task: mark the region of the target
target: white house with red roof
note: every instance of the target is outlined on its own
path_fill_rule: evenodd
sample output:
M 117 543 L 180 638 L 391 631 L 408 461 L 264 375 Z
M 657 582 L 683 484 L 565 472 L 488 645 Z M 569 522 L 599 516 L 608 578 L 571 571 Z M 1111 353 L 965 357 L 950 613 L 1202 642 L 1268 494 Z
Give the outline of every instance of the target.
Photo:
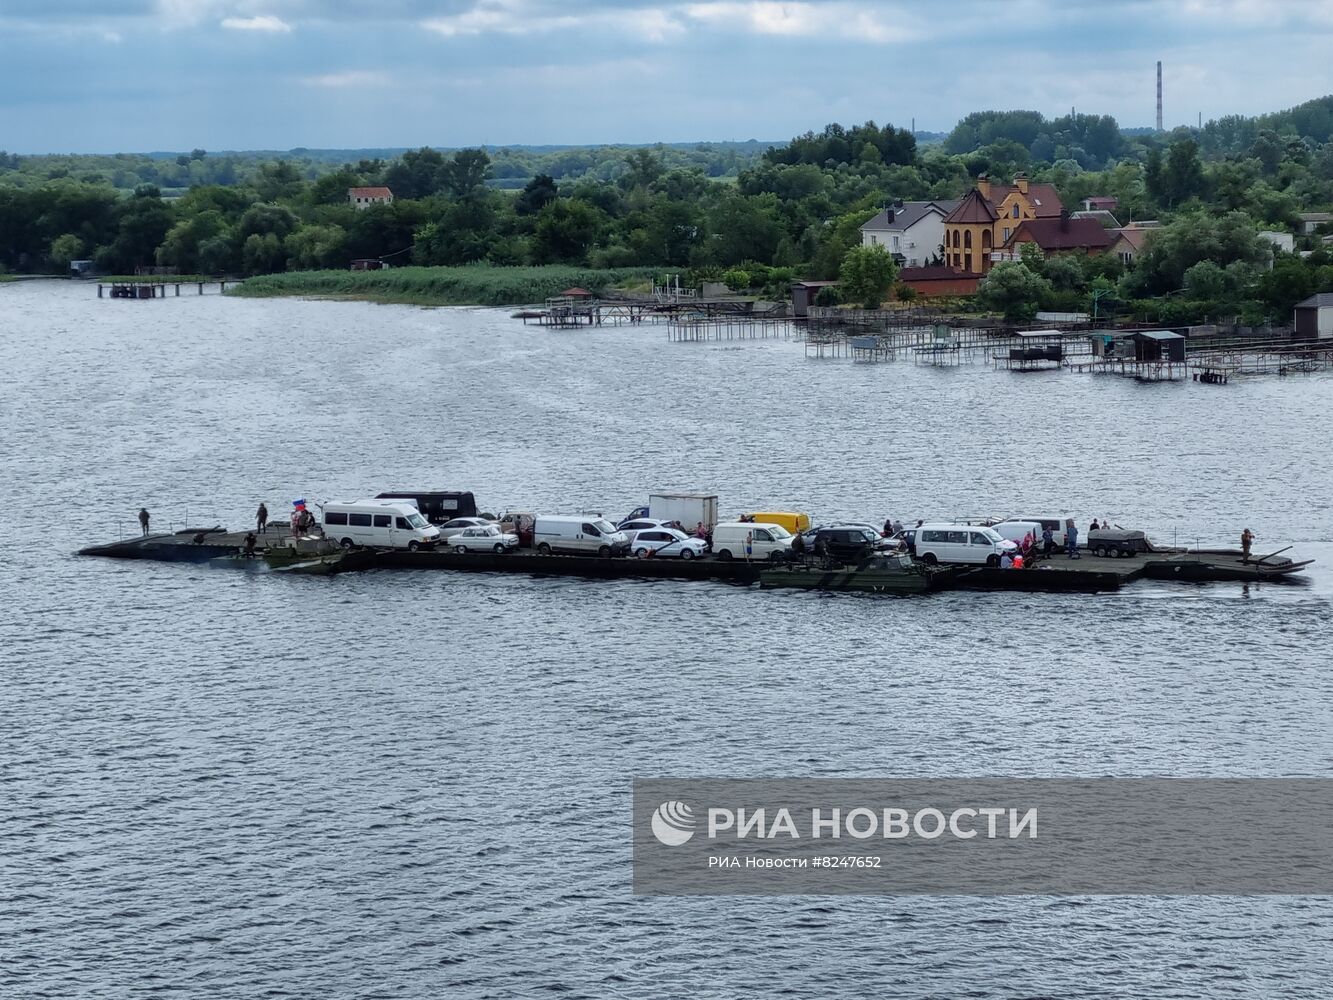
M 389 187 L 379 186 L 368 186 L 366 187 L 349 187 L 348 192 L 348 199 L 350 204 L 358 210 L 362 210 L 376 204 L 390 204 L 393 200 L 393 195 Z

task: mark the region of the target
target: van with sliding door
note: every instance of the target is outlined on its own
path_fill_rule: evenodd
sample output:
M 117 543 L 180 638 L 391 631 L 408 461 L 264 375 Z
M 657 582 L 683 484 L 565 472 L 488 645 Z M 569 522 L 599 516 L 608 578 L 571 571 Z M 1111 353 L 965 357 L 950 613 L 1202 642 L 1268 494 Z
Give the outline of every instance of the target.
M 630 546 L 629 537 L 604 518 L 593 514 L 572 516 L 554 516 L 536 515 L 533 528 L 533 544 L 539 554 L 545 555 L 555 553 L 594 555 L 605 557 L 626 555 Z
M 737 559 L 783 561 L 790 555 L 794 536 L 783 526 L 776 523 L 720 522 L 714 526 L 712 534 L 712 549 L 717 558 L 723 560 Z
M 428 522 L 413 503 L 405 501 L 397 502 L 379 499 L 367 499 L 348 503 L 327 503 L 323 509 L 323 525 L 325 536 L 345 547 L 360 546 L 408 549 L 414 551 L 434 547 L 439 540 L 440 530 Z
M 929 564 L 969 564 L 998 566 L 1004 553 L 1013 553 L 1017 547 L 1014 542 L 1005 539 L 993 529 L 985 526 L 953 523 L 927 523 L 916 528 L 915 553 L 917 558 Z

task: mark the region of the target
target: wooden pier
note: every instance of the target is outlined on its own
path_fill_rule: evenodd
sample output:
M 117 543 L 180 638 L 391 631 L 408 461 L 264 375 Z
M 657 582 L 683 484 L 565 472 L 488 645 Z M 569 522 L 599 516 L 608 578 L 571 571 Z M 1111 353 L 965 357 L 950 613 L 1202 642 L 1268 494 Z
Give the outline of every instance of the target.
M 206 287 L 217 285 L 218 293 L 224 292 L 229 282 L 234 285 L 239 283 L 239 279 L 229 278 L 220 278 L 203 280 L 171 281 L 146 277 L 133 279 L 102 281 L 97 282 L 97 295 L 99 299 L 106 297 L 117 299 L 148 299 L 168 297 L 168 288 L 174 288 L 174 297 L 180 297 L 182 285 L 197 285 L 197 295 L 204 295 Z

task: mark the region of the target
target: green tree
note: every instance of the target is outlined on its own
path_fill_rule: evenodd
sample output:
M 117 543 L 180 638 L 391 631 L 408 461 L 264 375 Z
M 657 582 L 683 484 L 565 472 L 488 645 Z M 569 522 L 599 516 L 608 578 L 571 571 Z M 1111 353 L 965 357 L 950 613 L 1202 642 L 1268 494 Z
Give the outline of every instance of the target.
M 1228 289 L 1227 274 L 1222 267 L 1210 260 L 1204 260 L 1193 265 L 1184 272 L 1183 287 L 1187 296 L 1191 299 L 1218 303 L 1226 297 Z
M 897 266 L 893 258 L 882 245 L 852 247 L 844 257 L 839 272 L 839 280 L 845 299 L 858 302 L 868 309 L 878 308 L 885 300 L 897 277 Z
M 156 259 L 159 264 L 176 267 L 181 274 L 203 273 L 199 261 L 199 248 L 202 243 L 226 232 L 228 228 L 220 212 L 210 209 L 180 220 L 173 225 L 156 251 Z
M 523 216 L 534 215 L 546 205 L 558 197 L 558 186 L 551 176 L 544 174 L 538 174 L 529 181 L 515 200 L 514 207 L 516 214 Z
M 1086 286 L 1083 268 L 1075 257 L 1067 254 L 1058 254 L 1045 261 L 1041 276 L 1045 278 L 1056 292 L 1082 292 Z
M 979 290 L 979 298 L 986 308 L 1002 312 L 1006 321 L 1013 323 L 1029 322 L 1033 319 L 1043 299 L 1051 293 L 1051 285 L 1043 278 L 1035 274 L 1020 262 L 1002 262 L 995 265 L 982 281 Z
M 300 191 L 303 185 L 303 180 L 299 171 L 293 163 L 284 160 L 262 164 L 255 182 L 256 187 L 262 200 L 267 201 L 276 201 L 294 198 Z
M 1170 145 L 1162 173 L 1162 184 L 1167 208 L 1175 207 L 1194 197 L 1202 195 L 1204 191 L 1204 177 L 1196 142 L 1187 138 Z
M 647 188 L 666 172 L 662 157 L 652 149 L 639 148 L 633 150 L 625 157 L 626 171 L 624 176 L 627 186 L 631 188 Z
M 345 266 L 345 247 L 346 233 L 341 227 L 334 225 L 304 225 L 289 234 L 282 243 L 287 257 L 286 270 L 306 270 Z
M 533 237 L 532 252 L 535 263 L 568 263 L 581 264 L 586 262 L 588 252 L 601 234 L 605 225 L 605 217 L 595 208 L 581 201 L 572 199 L 560 199 L 545 206 L 538 214 Z
M 286 256 L 282 241 L 275 233 L 260 234 L 254 233 L 246 238 L 242 246 L 242 267 L 246 274 L 252 275 L 278 272 L 284 269 Z
M 384 182 L 393 192 L 396 198 L 415 200 L 437 193 L 445 187 L 445 175 L 446 161 L 442 154 L 428 147 L 423 147 L 418 150 L 406 152 L 384 172 Z
M 482 148 L 460 150 L 454 154 L 441 173 L 443 185 L 455 198 L 472 198 L 485 184 L 491 173 L 491 158 Z
M 54 239 L 51 244 L 48 258 L 56 271 L 68 271 L 71 260 L 81 259 L 85 250 L 84 242 L 77 236 L 71 233 L 66 233 Z

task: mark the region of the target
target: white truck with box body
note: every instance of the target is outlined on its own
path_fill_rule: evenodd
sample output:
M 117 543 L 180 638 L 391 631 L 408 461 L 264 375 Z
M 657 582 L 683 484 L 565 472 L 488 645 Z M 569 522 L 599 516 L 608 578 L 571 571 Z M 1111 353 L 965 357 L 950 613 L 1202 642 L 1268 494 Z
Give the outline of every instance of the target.
M 415 550 L 433 547 L 439 540 L 440 530 L 429 523 L 413 503 L 406 501 L 391 501 L 379 499 L 368 499 L 349 503 L 327 503 L 323 509 L 323 525 L 325 536 L 346 547 L 357 545 Z
M 588 514 L 573 516 L 554 516 L 536 515 L 533 527 L 533 545 L 539 554 L 559 553 L 593 555 L 605 557 L 623 555 L 629 551 L 629 538 L 603 517 Z
M 649 496 L 648 517 L 664 521 L 677 521 L 687 533 L 693 531 L 700 522 L 710 531 L 718 521 L 718 497 L 714 495 L 687 493 L 656 493 Z

